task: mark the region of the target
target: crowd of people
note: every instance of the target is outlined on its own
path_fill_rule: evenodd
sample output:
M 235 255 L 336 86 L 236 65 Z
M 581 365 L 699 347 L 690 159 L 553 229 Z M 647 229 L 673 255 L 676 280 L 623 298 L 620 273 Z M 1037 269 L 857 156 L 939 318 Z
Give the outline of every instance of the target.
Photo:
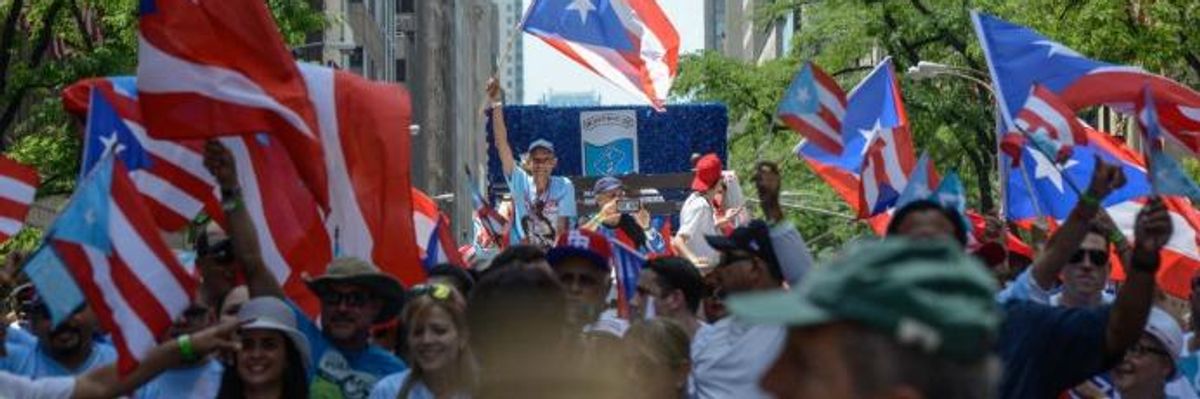
M 219 183 L 229 231 L 208 225 L 194 240 L 202 288 L 159 345 L 132 370 L 123 369 L 88 305 L 54 326 L 44 297 L 26 285 L 12 290 L 13 318 L 0 332 L 0 398 L 96 398 L 126 395 L 138 398 L 590 398 L 1052 398 L 1057 397 L 1194 398 L 1198 350 L 1195 319 L 1162 309 L 1156 285 L 1160 251 L 1173 234 L 1171 219 L 1161 200 L 1151 197 L 1137 218 L 1133 241 L 1128 241 L 1106 220 L 1099 203 L 1125 183 L 1121 168 L 1100 163 L 1076 208 L 1023 270 L 998 272 L 985 266 L 971 248 L 965 216 L 933 199 L 910 202 L 893 213 L 884 238 L 855 240 L 819 266 L 780 205 L 781 169 L 770 161 L 757 164 L 753 178 L 762 217 L 744 222 L 751 210 L 725 206 L 721 159 L 711 155 L 698 158 L 678 231 L 669 238 L 649 226 L 646 209 L 619 209 L 626 190 L 617 177 L 600 178 L 593 188 L 599 213 L 580 219 L 571 180 L 552 175 L 556 161 L 553 142 L 533 141 L 519 163 L 507 138 L 502 107 L 494 106 L 495 142 L 513 200 L 512 244 L 469 269 L 451 265 L 432 267 L 424 284 L 408 287 L 363 259 L 339 258 L 305 283 L 320 305 L 320 318 L 312 318 L 291 301 L 262 259 L 254 223 L 241 201 L 235 165 L 228 150 L 216 141 L 206 144 L 204 163 Z M 634 248 L 649 259 L 638 275 L 635 294 L 622 304 L 615 299 L 614 242 Z M 1115 258 L 1124 264 L 1124 281 L 1118 285 L 1108 278 Z M 1192 300 L 1192 318 L 1200 317 L 1200 300 Z M 494 84 L 488 93 L 496 103 L 503 97 Z

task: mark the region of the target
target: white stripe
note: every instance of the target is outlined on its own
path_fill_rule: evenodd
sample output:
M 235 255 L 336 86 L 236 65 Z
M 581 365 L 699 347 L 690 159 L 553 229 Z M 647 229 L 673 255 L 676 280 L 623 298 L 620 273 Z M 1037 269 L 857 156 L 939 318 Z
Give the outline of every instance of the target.
M 797 116 L 824 135 L 832 139 L 836 142 L 841 142 L 840 132 L 838 132 L 826 123 L 824 119 L 817 114 L 801 114 Z
M 885 166 L 885 170 L 891 186 L 895 188 L 899 188 L 904 187 L 907 183 L 907 177 L 900 163 L 898 148 L 894 134 L 893 129 L 886 128 L 881 131 L 881 137 L 886 143 L 885 147 L 882 149 Z
M 1196 122 L 1200 122 L 1200 107 L 1189 107 L 1181 105 L 1177 105 L 1179 111 L 1186 117 Z
M 1048 124 L 1050 128 L 1049 135 L 1057 141 L 1069 144 L 1074 143 L 1070 137 L 1069 120 L 1065 118 L 1070 116 L 1063 115 L 1056 110 L 1042 98 L 1037 96 L 1030 96 L 1025 108 L 1036 115 Z
M 177 58 L 158 49 L 147 41 L 139 33 L 138 38 L 139 46 L 137 72 L 139 91 L 146 93 L 169 93 L 192 92 L 221 101 L 250 107 L 268 109 L 278 114 L 298 131 L 311 138 L 316 139 L 315 135 L 300 115 L 276 101 L 264 89 L 241 73 L 227 69 L 213 66 L 197 64 Z
M 263 261 L 281 286 L 286 282 L 290 274 L 290 267 L 277 246 L 266 218 L 256 172 L 245 144 L 242 137 L 227 137 L 220 140 L 232 153 L 237 165 L 238 176 L 242 191 L 244 204 L 256 227 L 255 231 L 259 242 Z M 254 140 L 254 137 L 248 137 L 244 140 Z
M 160 140 L 149 137 L 143 126 L 125 119 L 126 124 L 146 150 L 157 157 L 167 161 L 200 180 L 211 186 L 216 187 L 216 181 L 204 165 L 202 154 L 178 143 L 170 140 Z
M 173 321 L 190 303 L 187 292 L 170 271 L 171 264 L 158 257 L 146 240 L 157 240 L 161 241 L 161 237 L 141 237 L 118 205 L 116 201 L 110 201 L 109 233 L 111 237 L 123 238 L 112 240 L 114 251 L 146 288 L 154 298 L 138 298 L 142 300 L 154 300 L 159 302 Z M 165 247 L 164 243 L 158 243 Z
M 656 33 L 647 28 L 642 19 L 634 15 L 632 8 L 623 0 L 615 0 L 610 4 L 615 11 L 628 32 L 641 39 L 639 57 L 645 64 L 648 76 L 651 81 L 655 91 L 654 96 L 656 100 L 665 100 L 673 80 L 669 66 L 665 60 L 666 50 Z
M 124 293 L 118 289 L 113 281 L 111 267 L 106 257 L 99 251 L 89 246 L 81 245 L 87 259 L 93 271 L 92 282 L 98 286 L 104 302 L 111 311 L 115 323 L 119 328 L 129 351 L 134 357 L 140 360 L 144 358 L 145 354 L 156 345 L 154 335 L 145 323 L 128 303 Z M 140 298 L 129 298 L 134 301 Z M 93 301 L 97 298 L 89 298 Z
M 204 205 L 201 201 L 159 176 L 144 170 L 134 170 L 131 177 L 141 194 L 152 199 L 185 219 L 190 219 L 194 217 L 203 209 Z
M 0 175 L 0 197 L 5 199 L 24 204 L 28 204 L 32 203 L 37 189 L 23 181 L 16 179 L 6 175 Z
M 428 252 L 428 248 L 426 248 L 430 238 L 437 226 L 437 222 L 422 213 L 414 212 L 413 219 L 417 243 L 422 250 Z
M 6 217 L 0 216 L 0 233 L 5 234 L 10 236 L 15 235 L 20 231 L 24 224 L 23 222 L 18 220 Z
M 867 157 L 866 166 L 867 166 L 861 173 L 863 195 L 866 202 L 867 209 L 863 210 L 869 213 L 872 211 L 878 198 L 878 181 L 875 175 L 873 162 L 871 161 L 871 157 Z
M 1171 250 L 1194 260 L 1200 261 L 1200 250 L 1196 242 L 1197 232 L 1185 218 L 1174 210 L 1169 211 L 1174 230 L 1172 235 L 1165 248 Z M 1132 201 L 1126 201 L 1106 208 L 1114 222 L 1125 236 L 1129 239 L 1133 239 L 1134 230 L 1133 229 L 1137 214 L 1144 205 Z
M 333 69 L 301 63 L 299 67 L 305 80 L 310 98 L 316 109 L 318 123 L 325 155 L 326 168 L 328 179 L 328 193 L 330 201 L 330 213 L 324 223 L 330 237 L 334 237 L 338 241 L 333 245 L 340 250 L 339 256 L 351 256 L 369 260 L 373 260 L 374 239 L 358 203 L 354 184 L 350 178 L 338 126 L 338 109 L 335 103 L 335 77 Z
M 569 47 L 601 76 L 621 89 L 639 98 L 652 102 L 647 93 L 642 92 L 640 79 L 632 82 L 629 74 L 617 69 L 619 65 L 629 67 L 626 61 L 610 49 L 586 45 L 560 39 L 555 39 Z M 613 60 L 620 64 L 614 65 Z
M 814 79 L 815 80 L 820 104 L 826 108 L 839 120 L 845 119 L 844 118 L 846 110 L 836 95 L 831 92 L 830 89 Z

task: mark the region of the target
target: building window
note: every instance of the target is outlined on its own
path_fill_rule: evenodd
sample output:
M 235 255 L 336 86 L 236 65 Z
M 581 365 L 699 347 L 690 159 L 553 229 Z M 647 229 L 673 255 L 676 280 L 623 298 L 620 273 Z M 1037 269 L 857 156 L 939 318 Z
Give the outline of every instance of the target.
M 396 7 L 399 13 L 415 13 L 415 0 L 396 0 Z
M 401 82 L 406 82 L 407 78 L 406 59 L 395 59 L 395 71 L 396 81 Z

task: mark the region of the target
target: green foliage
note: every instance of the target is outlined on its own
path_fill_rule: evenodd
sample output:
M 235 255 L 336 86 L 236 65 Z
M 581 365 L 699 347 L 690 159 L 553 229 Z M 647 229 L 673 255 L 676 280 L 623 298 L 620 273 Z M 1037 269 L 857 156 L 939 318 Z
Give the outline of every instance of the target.
M 942 173 L 955 170 L 962 175 L 971 208 L 987 210 L 999 203 L 992 97 L 985 86 L 960 77 L 942 76 L 920 82 L 905 75 L 905 70 L 923 60 L 962 68 L 961 74 L 987 81 L 986 65 L 969 17 L 969 9 L 979 9 L 1019 24 L 1029 26 L 1091 57 L 1119 64 L 1138 65 L 1195 87 L 1200 85 L 1200 19 L 1200 2 L 1185 0 L 1098 0 L 1094 1 L 1060 0 L 778 0 L 763 2 L 753 17 L 760 22 L 791 15 L 797 16 L 797 28 L 787 57 L 755 66 L 710 52 L 686 55 L 681 61 L 674 96 L 725 103 L 730 109 L 730 163 L 746 177 L 757 159 L 786 160 L 785 191 L 799 191 L 795 200 L 808 207 L 851 213 L 848 207 L 805 165 L 790 153 L 799 138 L 774 120 L 774 111 L 792 75 L 803 61 L 814 61 L 850 90 L 884 55 L 894 57 L 917 151 L 928 151 Z M 846 240 L 868 231 L 861 224 L 809 211 L 799 211 L 791 216 L 806 237 L 830 237 L 813 245 L 819 248 L 835 247 Z M 1200 172 L 1194 161 L 1188 161 L 1189 171 Z

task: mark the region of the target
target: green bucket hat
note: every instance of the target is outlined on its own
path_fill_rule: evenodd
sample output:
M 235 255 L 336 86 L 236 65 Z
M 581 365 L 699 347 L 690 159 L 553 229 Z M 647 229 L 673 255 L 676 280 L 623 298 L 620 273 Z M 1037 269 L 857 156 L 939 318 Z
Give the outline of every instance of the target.
M 397 315 L 403 303 L 404 295 L 403 285 L 393 277 L 380 271 L 377 267 L 370 263 L 361 259 L 352 257 L 340 257 L 331 262 L 323 276 L 305 281 L 309 288 L 316 296 L 321 296 L 333 284 L 339 283 L 357 285 L 365 288 L 383 300 L 383 306 L 375 322 L 385 321 Z
M 994 279 L 976 260 L 950 243 L 890 238 L 882 241 L 863 243 L 849 248 L 835 260 L 812 272 L 806 281 L 796 290 L 748 294 L 731 297 L 727 304 L 733 314 L 751 323 L 785 325 L 795 327 L 816 326 L 838 321 L 851 321 L 893 336 L 900 343 L 953 359 L 969 361 L 978 359 L 989 353 L 1001 320 L 994 296 L 998 288 Z

